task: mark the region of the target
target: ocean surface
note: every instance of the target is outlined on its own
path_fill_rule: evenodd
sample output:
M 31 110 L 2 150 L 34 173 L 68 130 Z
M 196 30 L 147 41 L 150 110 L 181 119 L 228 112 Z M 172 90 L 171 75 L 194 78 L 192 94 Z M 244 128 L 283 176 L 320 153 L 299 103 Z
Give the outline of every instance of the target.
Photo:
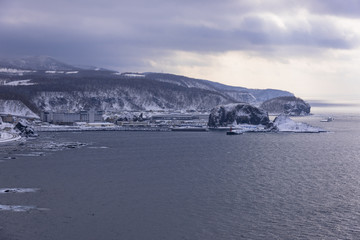
M 112 132 L 42 133 L 40 137 L 24 143 L 0 146 L 0 188 L 31 188 L 34 192 L 14 193 L 0 193 L 0 239 L 4 240 L 23 239 L 30 240 L 111 239 L 175 239 L 360 239 L 360 113 L 336 113 L 334 122 L 323 123 L 319 121 L 329 115 L 325 110 L 311 116 L 292 119 L 322 127 L 330 132 L 317 134 L 305 133 L 251 133 L 229 137 L 223 132 Z

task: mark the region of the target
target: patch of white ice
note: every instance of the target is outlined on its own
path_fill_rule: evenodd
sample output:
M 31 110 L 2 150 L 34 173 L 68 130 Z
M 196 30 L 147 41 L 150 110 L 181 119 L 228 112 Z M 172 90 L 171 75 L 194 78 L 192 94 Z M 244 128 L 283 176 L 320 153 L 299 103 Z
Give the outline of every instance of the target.
M 12 74 L 23 75 L 25 73 L 30 73 L 35 72 L 37 71 L 25 70 L 16 69 L 8 68 L 0 68 L 0 73 L 7 73 Z
M 11 193 L 30 193 L 39 191 L 39 189 L 37 188 L 1 188 L 0 190 L 0 194 Z
M 123 76 L 130 77 L 145 77 L 145 75 L 144 74 L 134 73 L 124 73 Z
M 77 71 L 69 71 L 64 74 L 77 74 L 79 72 Z
M 50 74 L 62 74 L 65 72 L 63 71 L 45 71 L 45 73 Z
M 35 210 L 46 211 L 50 209 L 45 208 L 38 208 L 35 206 L 29 206 L 13 205 L 0 205 L 0 211 L 5 211 L 22 212 L 26 212 L 31 210 Z
M 4 83 L 4 85 L 9 86 L 25 86 L 34 85 L 36 84 L 31 82 L 30 83 L 31 79 L 26 79 L 28 80 L 19 80 L 7 82 Z

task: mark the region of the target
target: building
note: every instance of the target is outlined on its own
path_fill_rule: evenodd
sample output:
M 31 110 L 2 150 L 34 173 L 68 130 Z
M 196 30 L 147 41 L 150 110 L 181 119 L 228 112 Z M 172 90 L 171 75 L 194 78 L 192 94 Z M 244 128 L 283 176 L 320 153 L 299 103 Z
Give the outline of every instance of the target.
M 14 117 L 12 115 L 8 114 L 4 115 L 0 114 L 0 119 L 1 117 L 2 122 L 9 123 L 14 123 L 15 121 Z
M 57 124 L 73 124 L 77 122 L 85 122 L 90 123 L 99 122 L 103 122 L 103 111 L 97 111 L 93 109 L 92 109 L 88 111 L 82 111 L 73 113 L 67 112 L 42 112 L 41 115 L 41 119 L 43 122 L 47 122 Z

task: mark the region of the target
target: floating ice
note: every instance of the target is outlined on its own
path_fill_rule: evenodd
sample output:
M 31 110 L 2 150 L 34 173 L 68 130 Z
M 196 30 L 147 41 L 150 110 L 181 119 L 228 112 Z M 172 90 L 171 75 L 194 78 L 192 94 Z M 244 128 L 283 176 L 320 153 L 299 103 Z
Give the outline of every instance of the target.
M 20 212 L 24 212 L 32 210 L 36 210 L 45 211 L 50 210 L 46 208 L 38 208 L 35 206 L 29 206 L 13 205 L 0 205 L 0 211 L 7 211 Z
M 29 157 L 34 157 L 43 156 L 46 154 L 43 152 L 32 152 L 30 153 L 25 153 L 15 154 L 16 156 Z
M 77 74 L 79 72 L 77 71 L 69 71 L 64 74 Z
M 91 146 L 87 148 L 94 149 L 107 149 L 110 147 L 102 146 Z
M 0 190 L 0 194 L 11 193 L 30 193 L 39 191 L 39 189 L 37 188 L 1 188 Z
M 28 80 L 20 80 L 5 82 L 4 85 L 9 86 L 25 86 L 34 85 L 36 84 L 31 82 L 30 83 L 31 79 L 26 79 Z

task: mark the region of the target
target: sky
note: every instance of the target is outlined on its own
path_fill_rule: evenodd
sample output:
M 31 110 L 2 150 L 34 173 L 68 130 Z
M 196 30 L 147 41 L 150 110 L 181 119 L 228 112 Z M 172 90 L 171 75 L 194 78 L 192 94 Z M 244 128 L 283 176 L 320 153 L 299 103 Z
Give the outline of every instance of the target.
M 50 56 L 66 63 L 96 66 L 120 71 L 147 72 L 163 72 L 210 80 L 230 85 L 252 88 L 270 88 L 286 90 L 306 99 L 347 101 L 345 100 L 360 100 L 360 0 L 202 0 L 100 0 L 64 0 L 60 1 L 48 0 L 0 0 L 0 57 Z

